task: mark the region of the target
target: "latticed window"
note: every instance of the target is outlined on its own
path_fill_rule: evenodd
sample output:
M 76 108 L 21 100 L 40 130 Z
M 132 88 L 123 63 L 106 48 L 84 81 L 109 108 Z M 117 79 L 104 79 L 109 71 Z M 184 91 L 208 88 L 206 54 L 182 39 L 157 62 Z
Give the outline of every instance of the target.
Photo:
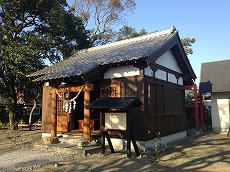
M 63 107 L 63 102 L 57 95 L 57 112 L 58 116 L 66 116 L 68 114 Z M 64 93 L 58 93 L 63 97 L 64 97 Z
M 112 84 L 110 85 L 104 85 L 100 87 L 100 97 L 103 98 L 108 98 L 112 97 L 110 98 L 116 97 L 120 97 L 120 84 Z

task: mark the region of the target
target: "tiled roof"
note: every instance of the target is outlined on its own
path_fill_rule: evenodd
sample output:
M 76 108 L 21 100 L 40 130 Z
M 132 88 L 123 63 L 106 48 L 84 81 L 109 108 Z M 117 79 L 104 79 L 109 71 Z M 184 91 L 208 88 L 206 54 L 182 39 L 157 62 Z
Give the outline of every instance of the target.
M 37 78 L 33 81 L 41 81 L 62 78 L 74 76 L 80 76 L 85 74 L 100 66 L 119 62 L 130 61 L 135 59 L 146 58 L 148 57 L 158 50 L 163 46 L 175 36 L 178 34 L 175 27 L 170 28 L 162 31 L 156 32 L 146 35 L 130 39 L 124 40 L 109 44 L 91 48 L 82 50 L 77 52 L 76 54 L 69 58 L 65 60 L 31 74 L 27 76 L 30 77 Z
M 222 60 L 224 61 L 219 61 L 204 63 L 201 64 L 201 71 L 200 82 L 206 82 L 210 81 L 212 85 L 212 92 L 229 92 L 230 90 L 230 60 Z

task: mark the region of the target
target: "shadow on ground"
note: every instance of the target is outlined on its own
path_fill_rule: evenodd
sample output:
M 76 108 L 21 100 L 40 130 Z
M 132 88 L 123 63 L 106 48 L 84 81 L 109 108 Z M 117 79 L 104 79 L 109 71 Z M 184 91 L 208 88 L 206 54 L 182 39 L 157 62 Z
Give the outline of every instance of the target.
M 78 157 L 77 156 L 72 159 L 52 164 L 47 165 L 34 171 L 52 171 L 59 172 L 63 171 L 67 172 L 78 171 L 140 171 L 168 171 L 166 172 L 175 171 L 186 171 L 184 172 L 193 171 L 221 171 L 225 172 L 230 171 L 230 138 L 225 135 L 216 134 L 210 133 L 206 133 L 201 136 L 191 137 L 184 143 L 171 148 L 165 152 L 159 163 L 154 163 L 151 156 L 136 157 L 132 157 L 131 159 L 126 158 L 125 154 L 118 153 L 114 154 L 108 154 L 104 155 L 100 154 Z

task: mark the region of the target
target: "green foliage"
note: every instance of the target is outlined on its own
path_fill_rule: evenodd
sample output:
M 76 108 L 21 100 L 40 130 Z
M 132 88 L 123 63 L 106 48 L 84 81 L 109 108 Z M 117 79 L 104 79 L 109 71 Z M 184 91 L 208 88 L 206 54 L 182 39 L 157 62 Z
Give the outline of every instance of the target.
M 25 121 L 22 119 L 21 118 L 18 122 L 18 124 L 25 124 Z
M 194 100 L 194 95 L 193 91 L 186 90 L 185 93 L 185 101 L 188 102 Z
M 192 54 L 193 54 L 193 51 L 191 47 L 192 47 L 192 44 L 196 42 L 196 39 L 194 38 L 189 39 L 191 38 L 183 38 L 185 39 L 181 39 L 182 44 L 184 48 L 185 52 L 187 55 Z
M 147 30 L 146 32 L 145 29 L 140 30 L 140 32 L 138 32 L 135 30 L 136 29 L 128 26 L 124 26 L 120 29 L 119 30 L 119 31 L 117 35 L 117 41 L 119 41 L 125 39 L 132 38 L 148 34 Z
M 10 127 L 9 123 L 4 123 L 0 122 L 0 129 L 9 129 Z
M 126 25 L 122 27 L 119 31 L 116 36 L 117 36 L 117 41 L 125 39 L 133 38 L 136 37 L 148 34 L 148 33 L 144 28 L 138 32 L 135 30 L 135 28 L 130 27 Z M 191 38 L 183 38 L 185 39 L 181 39 L 181 42 L 186 54 L 189 55 L 189 54 L 193 54 L 193 52 L 192 47 L 191 49 L 193 42 L 194 44 L 196 40 L 195 38 L 189 39 Z
M 154 147 L 153 152 L 152 160 L 156 163 L 160 161 L 160 157 L 161 158 L 168 147 L 167 148 L 167 143 L 166 145 L 162 145 L 160 136 L 160 132 L 158 132 L 157 134 L 156 132 L 156 136 L 153 140 L 152 143 Z
M 30 92 L 30 98 L 37 96 L 37 89 L 30 83 L 26 77 L 26 75 L 45 67 L 45 61 L 48 61 L 52 63 L 59 61 L 71 55 L 74 51 L 91 46 L 88 36 L 89 32 L 85 30 L 80 18 L 74 17 L 73 13 L 69 10 L 67 5 L 66 0 L 0 0 L 0 93 L 3 98 L 7 99 L 9 115 L 10 117 L 10 125 L 15 126 L 13 123 L 16 118 L 15 113 L 18 92 L 24 92 L 27 87 Z

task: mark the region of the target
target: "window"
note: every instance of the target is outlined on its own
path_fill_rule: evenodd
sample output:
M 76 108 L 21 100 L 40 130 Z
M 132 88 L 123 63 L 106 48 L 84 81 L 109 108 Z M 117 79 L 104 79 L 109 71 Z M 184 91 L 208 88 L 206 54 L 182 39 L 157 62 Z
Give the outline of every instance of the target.
M 57 98 L 57 115 L 60 116 L 65 116 L 69 113 L 66 112 L 64 106 L 63 108 L 64 104 L 63 106 L 63 102 L 59 97 L 58 95 Z M 64 97 L 64 93 L 62 92 L 60 93 L 59 94 L 63 97 Z
M 116 97 L 120 97 L 120 85 L 118 84 L 113 84 L 109 85 L 104 85 L 100 87 L 100 97 L 103 98 L 108 98 L 112 97 L 110 98 Z

